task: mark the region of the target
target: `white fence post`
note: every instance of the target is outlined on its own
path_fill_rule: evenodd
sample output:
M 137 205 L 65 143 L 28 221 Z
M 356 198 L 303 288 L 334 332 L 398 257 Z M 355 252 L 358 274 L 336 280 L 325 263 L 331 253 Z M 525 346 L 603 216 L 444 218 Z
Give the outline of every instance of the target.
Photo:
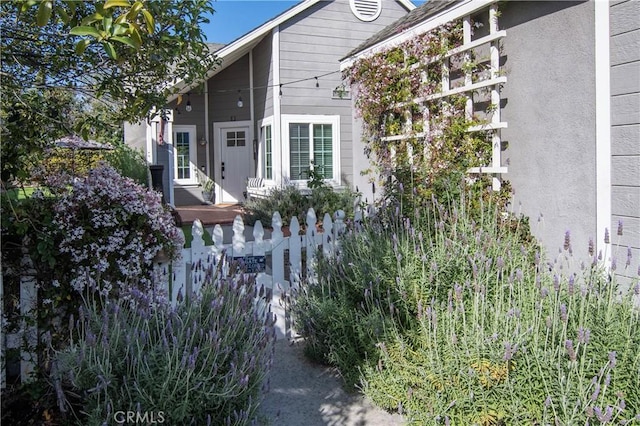
M 312 276 L 314 268 L 313 267 L 313 262 L 315 254 L 316 248 L 317 250 L 315 237 L 317 232 L 316 227 L 317 221 L 317 217 L 314 209 L 310 208 L 307 213 L 306 218 L 306 226 L 307 226 L 305 239 L 306 253 L 306 261 L 307 277 Z
M 298 288 L 301 280 L 302 261 L 301 256 L 301 250 L 302 246 L 301 241 L 299 219 L 295 216 L 291 218 L 290 227 L 291 236 L 289 238 L 289 261 L 290 269 L 289 280 L 291 288 Z
M 271 242 L 272 240 L 272 268 L 273 284 L 274 286 L 278 284 L 284 285 L 284 241 L 282 229 L 282 219 L 279 213 L 275 212 L 272 218 L 272 229 L 273 227 Z
M 231 257 L 243 257 L 245 254 L 246 241 L 245 237 L 244 232 L 245 227 L 241 216 L 237 215 L 233 223 L 232 251 Z

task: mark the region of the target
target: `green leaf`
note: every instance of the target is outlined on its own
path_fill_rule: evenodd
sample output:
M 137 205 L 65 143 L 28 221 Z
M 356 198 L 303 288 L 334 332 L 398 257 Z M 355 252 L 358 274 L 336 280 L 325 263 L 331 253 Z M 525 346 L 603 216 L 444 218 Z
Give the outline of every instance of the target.
M 113 18 L 110 16 L 106 16 L 102 19 L 102 23 L 104 30 L 110 33 L 111 33 L 112 24 L 113 22 Z
M 128 0 L 107 0 L 104 4 L 103 9 L 107 9 L 115 7 L 127 7 L 131 6 Z
M 117 41 L 131 47 L 136 50 L 140 48 L 140 45 L 135 42 L 133 38 L 120 36 L 114 36 L 110 37 L 110 39 L 111 40 Z
M 105 51 L 110 58 L 114 60 L 117 60 L 118 56 L 114 47 L 110 42 L 106 41 L 102 42 Z
M 153 33 L 155 29 L 154 21 L 153 17 L 150 12 L 143 8 L 142 12 L 146 25 L 148 34 L 153 34 Z
M 94 13 L 82 19 L 82 25 L 85 26 L 101 20 L 105 17 L 102 14 L 98 13 Z
M 51 17 L 52 9 L 52 1 L 47 0 L 41 2 L 39 7 L 37 16 L 36 21 L 38 26 L 41 27 L 45 26 L 49 21 Z
M 87 39 L 83 39 L 78 42 L 75 47 L 75 52 L 78 56 L 82 55 L 91 42 Z
M 101 36 L 100 32 L 94 27 L 90 26 L 86 26 L 82 25 L 84 26 L 78 26 L 71 29 L 69 33 L 72 35 L 81 36 L 91 36 L 96 38 L 100 38 Z

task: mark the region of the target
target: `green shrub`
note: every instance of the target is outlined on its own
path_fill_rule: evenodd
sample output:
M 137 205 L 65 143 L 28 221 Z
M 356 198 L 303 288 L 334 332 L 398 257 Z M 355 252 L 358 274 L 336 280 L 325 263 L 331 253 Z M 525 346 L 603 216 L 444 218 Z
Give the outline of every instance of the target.
M 212 280 L 203 286 L 201 294 L 188 303 L 181 303 L 175 308 L 151 302 L 148 294 L 136 293 L 135 305 L 121 300 L 96 303 L 88 299 L 71 334 L 78 339 L 68 349 L 58 354 L 58 373 L 53 379 L 63 382 L 60 388 L 69 387 L 68 395 L 79 394 L 83 404 L 77 418 L 78 424 L 98 425 L 112 424 L 118 411 L 133 411 L 163 419 L 164 424 L 245 425 L 254 420 L 261 397 L 263 382 L 271 364 L 275 342 L 274 318 L 263 299 L 256 299 L 257 291 L 255 281 L 242 279 L 233 266 L 226 276 L 219 267 Z
M 123 143 L 117 143 L 113 151 L 108 152 L 105 156 L 108 163 L 121 175 L 132 179 L 137 183 L 145 187 L 149 185 L 149 173 L 146 160 L 142 152 Z
M 526 221 L 518 221 L 490 207 L 468 209 L 473 200 L 455 203 L 448 209 L 440 207 L 422 211 L 424 216 L 411 221 L 390 215 L 383 224 L 369 221 L 362 231 L 344 236 L 339 259 L 319 259 L 319 283 L 303 287 L 293 307 L 297 327 L 308 335 L 311 351 L 338 367 L 349 384 L 359 384 L 372 401 L 386 409 L 400 410 L 415 424 L 579 424 L 629 420 L 640 411 L 640 316 L 632 301 L 633 294 L 623 293 L 607 276 L 593 253 L 586 264 L 578 264 L 571 254 L 570 234 L 565 235 L 565 247 L 558 259 L 547 262 L 527 236 Z
M 288 226 L 291 218 L 296 216 L 303 227 L 306 222 L 306 214 L 309 208 L 314 208 L 318 221 L 322 221 L 323 215 L 327 213 L 332 216 L 338 210 L 344 210 L 347 218 L 352 218 L 357 194 L 350 190 L 336 191 L 324 184 L 310 189 L 310 194 L 304 194 L 297 188 L 293 186 L 286 186 L 279 188 L 273 188 L 265 198 L 251 198 L 244 205 L 244 217 L 245 223 L 252 225 L 259 219 L 264 226 L 271 226 L 273 212 L 279 212 L 283 220 L 283 225 Z

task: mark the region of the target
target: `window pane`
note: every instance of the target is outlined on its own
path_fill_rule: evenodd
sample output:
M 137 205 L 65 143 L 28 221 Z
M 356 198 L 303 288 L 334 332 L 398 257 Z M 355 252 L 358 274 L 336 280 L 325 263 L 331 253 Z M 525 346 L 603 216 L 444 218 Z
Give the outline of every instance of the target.
M 314 140 L 313 138 L 314 160 L 314 166 L 316 171 L 321 174 L 326 179 L 333 179 L 333 155 L 332 124 L 314 124 L 313 127 Z
M 175 148 L 176 152 L 176 175 L 178 179 L 191 179 L 190 158 L 190 147 L 189 132 L 176 132 Z
M 309 178 L 310 158 L 310 146 L 309 123 L 289 123 L 289 130 L 290 162 L 290 178 L 293 180 L 304 180 Z
M 273 179 L 273 169 L 272 146 L 272 127 L 269 125 L 264 128 L 265 155 L 264 162 L 264 177 L 267 179 Z

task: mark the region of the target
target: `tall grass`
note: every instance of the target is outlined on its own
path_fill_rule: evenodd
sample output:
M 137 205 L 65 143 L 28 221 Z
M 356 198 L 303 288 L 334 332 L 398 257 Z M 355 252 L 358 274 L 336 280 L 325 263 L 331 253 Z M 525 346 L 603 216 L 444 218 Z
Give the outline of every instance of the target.
M 526 221 L 498 211 L 491 205 L 470 209 L 473 200 L 461 200 L 447 207 L 435 205 L 408 219 L 392 213 L 384 222 L 370 221 L 363 229 L 344 238 L 340 257 L 319 259 L 320 283 L 302 288 L 294 308 L 298 326 L 308 337 L 308 352 L 338 366 L 348 384 L 357 385 L 381 407 L 402 412 L 415 424 L 590 424 L 631 421 L 640 411 L 640 314 L 632 299 L 640 290 L 637 282 L 630 292 L 622 292 L 591 246 L 583 248 L 587 258 L 583 263 L 574 259 L 570 233 L 565 234 L 563 248 L 556 259 L 546 259 L 528 233 Z M 629 258 L 624 267 L 631 267 Z

